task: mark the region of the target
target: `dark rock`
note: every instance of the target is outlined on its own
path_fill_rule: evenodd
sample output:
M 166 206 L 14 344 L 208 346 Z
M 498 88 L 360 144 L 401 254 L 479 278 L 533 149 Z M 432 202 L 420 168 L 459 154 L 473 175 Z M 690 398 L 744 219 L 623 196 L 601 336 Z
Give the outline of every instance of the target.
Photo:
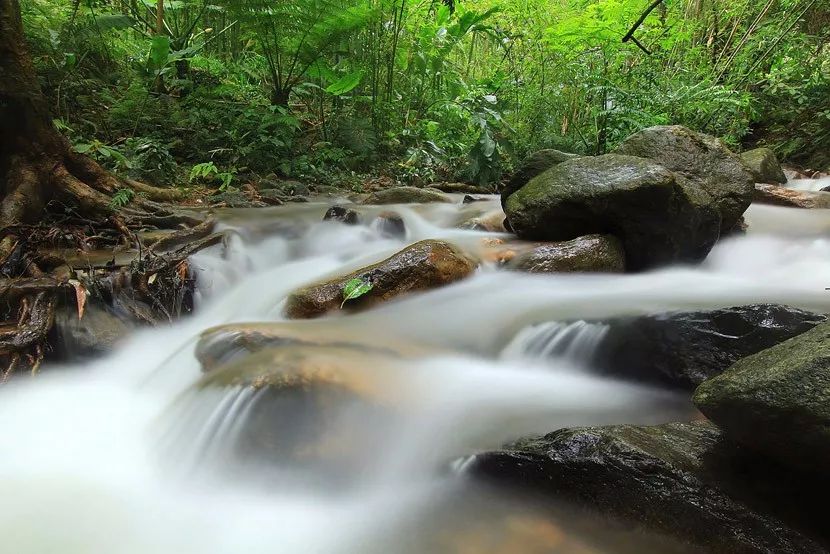
M 644 427 L 627 425 L 560 430 L 540 438 L 522 440 L 501 450 L 477 456 L 470 469 L 473 474 L 498 484 L 509 485 L 555 498 L 574 501 L 612 517 L 669 533 L 698 546 L 700 551 L 718 553 L 817 553 L 826 551 L 803 532 L 789 526 L 820 531 L 809 514 L 803 515 L 796 488 L 790 488 L 790 482 L 801 485 L 800 479 L 779 466 L 770 466 L 724 441 L 719 430 L 706 421 Z
M 303 288 L 292 293 L 286 301 L 285 316 L 292 319 L 314 318 L 339 308 L 343 299 L 343 287 L 354 278 L 374 285 L 366 294 L 348 302 L 346 308 L 361 310 L 404 294 L 443 286 L 467 277 L 474 271 L 476 264 L 453 246 L 446 242 L 434 240 L 424 240 L 409 246 L 385 260 L 349 274 Z
M 259 187 L 260 191 L 278 191 L 281 195 L 288 196 L 305 196 L 311 193 L 308 186 L 300 182 L 291 180 L 281 180 L 272 174 L 260 180 Z
M 385 189 L 371 194 L 363 200 L 362 204 L 371 204 L 375 205 L 394 204 L 425 203 L 442 202 L 449 203 L 453 201 L 441 192 L 409 186 L 402 186 Z
M 755 185 L 755 190 L 753 201 L 757 203 L 809 209 L 830 209 L 830 196 L 825 192 L 818 192 L 792 189 L 782 186 L 759 183 Z
M 695 261 L 705 257 L 719 236 L 720 221 L 713 209 L 699 198 L 689 196 L 684 188 L 678 185 L 672 172 L 651 161 L 636 157 L 611 154 L 595 157 L 585 157 L 566 161 L 539 175 L 507 199 L 505 212 L 514 232 L 523 240 L 564 241 L 591 234 L 613 234 L 623 241 L 628 269 L 639 270 L 677 261 Z
M 742 153 L 740 156 L 745 165 L 749 168 L 752 173 L 756 183 L 781 184 L 787 183 L 787 179 L 781 166 L 774 152 L 768 148 L 757 148 Z
M 372 226 L 383 235 L 394 238 L 406 238 L 406 229 L 404 220 L 397 212 L 385 211 L 379 214 L 372 222 Z
M 333 206 L 326 211 L 323 218 L 324 221 L 336 221 L 350 225 L 356 225 L 360 223 L 360 217 L 358 213 L 351 209 L 341 206 Z
M 467 204 L 477 202 L 486 201 L 487 199 L 486 198 L 476 197 L 473 196 L 468 194 L 463 197 L 462 202 L 463 204 Z
M 700 410 L 721 428 L 732 439 L 793 467 L 828 474 L 826 463 L 830 458 L 830 323 L 824 323 L 798 336 L 738 361 L 719 376 L 704 382 L 695 392 L 693 399 Z
M 827 186 L 820 189 L 819 188 L 819 192 L 830 192 L 830 186 Z
M 443 192 L 450 193 L 479 194 L 487 192 L 479 186 L 471 184 L 458 182 L 438 182 L 429 184 L 429 188 Z
M 699 197 L 697 204 L 714 205 L 721 218 L 721 230 L 725 232 L 733 227 L 752 201 L 754 178 L 739 157 L 733 153 L 717 138 L 692 131 L 682 126 L 659 126 L 645 129 L 629 137 L 616 149 L 616 153 L 650 159 L 677 174 L 677 182 L 691 198 Z
M 609 235 L 590 235 L 564 242 L 547 244 L 517 255 L 506 264 L 505 268 L 535 273 L 564 272 L 623 272 L 625 268 L 625 254 L 619 240 Z
M 56 339 L 56 349 L 61 359 L 78 360 L 96 357 L 109 353 L 133 331 L 133 327 L 107 309 L 90 304 L 85 309 L 83 318 L 79 319 L 75 306 L 70 306 L 57 310 L 55 318 L 54 332 Z
M 579 157 L 578 155 L 563 152 L 553 149 L 546 149 L 535 152 L 524 159 L 501 191 L 502 206 L 504 206 L 507 198 L 526 184 L 533 178 L 547 170 L 565 161 Z
M 708 311 L 678 312 L 637 317 L 618 318 L 608 321 L 609 328 L 597 351 L 597 365 L 604 371 L 616 377 L 624 377 L 689 389 L 693 389 L 705 380 L 720 374 L 737 360 L 783 342 L 808 330 L 825 321 L 826 316 L 784 306 L 763 304 L 728 308 Z

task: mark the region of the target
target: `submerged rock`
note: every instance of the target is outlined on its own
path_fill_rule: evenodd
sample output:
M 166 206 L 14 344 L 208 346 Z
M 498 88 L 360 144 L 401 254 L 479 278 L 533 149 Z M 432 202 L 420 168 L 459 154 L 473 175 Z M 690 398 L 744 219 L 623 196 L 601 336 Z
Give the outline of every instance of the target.
M 571 500 L 610 516 L 669 533 L 710 552 L 749 553 L 811 553 L 826 552 L 820 545 L 782 521 L 782 517 L 809 528 L 821 519 L 810 513 L 803 515 L 799 510 L 805 508 L 795 488 L 789 488 L 790 482 L 800 480 L 779 467 L 766 465 L 732 446 L 723 444 L 720 431 L 708 422 L 676 423 L 647 427 L 627 425 L 560 430 L 543 437 L 522 440 L 501 450 L 477 456 L 470 469 L 473 474 L 501 485 L 508 485 L 559 499 Z
M 462 221 L 457 227 L 464 229 L 481 231 L 499 233 L 507 232 L 504 226 L 504 213 L 500 210 L 496 210 Z
M 83 318 L 79 319 L 75 306 L 71 306 L 57 310 L 53 331 L 55 338 L 54 345 L 60 358 L 71 360 L 80 360 L 104 355 L 113 351 L 115 347 L 129 336 L 134 327 L 107 309 L 91 304 L 85 308 Z
M 617 153 L 651 159 L 676 174 L 678 183 L 691 198 L 699 197 L 697 204 L 713 205 L 721 217 L 721 230 L 725 232 L 733 228 L 752 200 L 755 179 L 738 156 L 733 153 L 717 138 L 690 130 L 681 126 L 658 126 L 645 129 L 625 139 L 615 151 Z
M 578 155 L 564 152 L 553 149 L 544 149 L 531 154 L 522 161 L 511 178 L 501 191 L 501 195 L 502 205 L 504 206 L 507 198 L 526 184 L 533 178 L 547 170 L 567 160 L 579 157 Z
M 341 206 L 333 206 L 326 211 L 323 218 L 324 221 L 337 221 L 349 225 L 356 225 L 360 223 L 360 217 L 358 213 L 352 209 Z
M 623 272 L 625 268 L 625 253 L 619 240 L 609 235 L 590 235 L 564 242 L 546 244 L 515 256 L 506 264 L 505 268 L 535 273 L 566 272 Z
M 406 228 L 405 223 L 401 215 L 395 212 L 389 211 L 385 211 L 378 214 L 376 218 L 373 220 L 371 225 L 383 235 L 394 238 L 400 238 L 402 239 L 406 237 Z
M 774 152 L 768 148 L 757 148 L 742 153 L 740 156 L 744 163 L 751 171 L 756 183 L 783 184 L 788 181 L 781 166 Z
M 442 202 L 447 203 L 451 203 L 452 199 L 438 191 L 408 186 L 402 186 L 385 189 L 371 194 L 362 201 L 363 204 L 377 205 L 392 204 L 427 203 Z
M 704 382 L 695 392 L 693 399 L 698 408 L 731 438 L 768 456 L 795 467 L 827 475 L 826 463 L 830 458 L 830 323 L 824 323 L 796 337 L 738 361 L 719 376 Z
M 289 295 L 284 312 L 286 317 L 294 319 L 317 317 L 339 308 L 343 299 L 343 291 L 346 284 L 355 279 L 372 284 L 372 288 L 362 296 L 348 302 L 347 307 L 351 310 L 361 310 L 404 294 L 434 288 L 455 282 L 468 276 L 474 271 L 476 264 L 451 244 L 435 240 L 424 240 L 409 246 L 385 260 L 346 275 L 300 289 Z
M 777 185 L 759 183 L 755 185 L 755 191 L 753 201 L 757 203 L 800 208 L 812 209 L 816 208 L 823 209 L 830 209 L 830 196 L 827 192 L 798 190 L 792 189 Z
M 677 261 L 693 261 L 705 257 L 719 236 L 720 222 L 717 215 L 708 204 L 690 196 L 677 182 L 672 172 L 654 162 L 638 157 L 611 154 L 595 157 L 585 157 L 566 161 L 539 175 L 507 199 L 505 212 L 513 230 L 520 238 L 532 240 L 563 241 L 591 234 L 613 234 L 621 240 L 625 249 L 628 269 L 639 270 Z
M 598 348 L 596 357 L 598 368 L 616 377 L 625 377 L 688 389 L 692 389 L 704 381 L 721 373 L 737 360 L 783 342 L 808 330 L 825 321 L 826 316 L 779 305 L 762 304 L 705 311 L 677 312 L 636 317 L 617 318 L 606 322 L 608 330 Z

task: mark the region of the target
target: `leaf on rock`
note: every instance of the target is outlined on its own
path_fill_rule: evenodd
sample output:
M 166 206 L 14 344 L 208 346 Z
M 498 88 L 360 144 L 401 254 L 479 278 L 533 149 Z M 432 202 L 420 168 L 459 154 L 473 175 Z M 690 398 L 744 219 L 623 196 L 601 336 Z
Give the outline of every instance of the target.
M 373 288 L 373 284 L 369 281 L 365 281 L 359 278 L 354 278 L 347 282 L 343 287 L 343 301 L 340 306 L 341 310 L 347 301 L 358 298 L 366 294 Z

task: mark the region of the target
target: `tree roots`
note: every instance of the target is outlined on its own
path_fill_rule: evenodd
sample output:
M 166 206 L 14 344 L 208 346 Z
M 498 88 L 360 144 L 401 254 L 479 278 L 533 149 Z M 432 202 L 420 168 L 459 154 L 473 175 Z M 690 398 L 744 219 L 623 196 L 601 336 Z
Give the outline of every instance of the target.
M 222 241 L 222 233 L 212 233 L 214 222 L 197 214 L 159 203 L 180 200 L 181 191 L 160 189 L 133 181 L 122 181 L 88 158 L 71 151 L 64 141 L 61 155 L 44 156 L 42 151 L 32 156 L 18 155 L 0 161 L 0 167 L 6 167 L 6 191 L 0 190 L 0 363 L 0 384 L 14 373 L 27 370 L 35 374 L 49 351 L 48 336 L 54 324 L 56 307 L 70 299 L 82 318 L 87 295 L 99 292 L 100 282 L 116 274 L 134 302 L 149 306 L 151 311 L 170 319 L 180 314 L 182 305 L 192 305 L 193 278 L 186 259 L 192 254 Z M 138 257 L 127 267 L 118 267 L 114 259 L 103 269 L 71 267 L 64 253 L 111 249 L 113 253 L 126 250 L 134 251 Z M 178 229 L 147 248 L 140 237 L 142 232 L 157 229 Z M 122 188 L 132 188 L 136 193 L 129 205 L 119 206 L 113 202 L 113 195 Z M 155 318 L 134 305 L 135 319 L 149 321 Z

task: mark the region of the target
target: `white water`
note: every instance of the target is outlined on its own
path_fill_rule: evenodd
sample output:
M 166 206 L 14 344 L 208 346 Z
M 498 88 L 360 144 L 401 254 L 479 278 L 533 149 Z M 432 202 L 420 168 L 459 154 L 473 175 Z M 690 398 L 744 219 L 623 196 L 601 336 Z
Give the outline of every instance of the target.
M 335 406 L 331 432 L 361 446 L 322 464 L 249 463 L 234 456 L 233 449 L 259 401 L 251 389 L 192 390 L 201 373 L 192 352 L 199 331 L 228 322 L 281 320 L 281 304 L 287 293 L 303 283 L 379 260 L 409 243 L 425 238 L 445 238 L 474 253 L 489 234 L 450 228 L 459 220 L 494 207 L 494 203 L 399 208 L 409 232 L 404 242 L 382 237 L 369 227 L 319 223 L 327 204 L 228 213 L 224 221 L 238 231 L 228 245 L 198 254 L 193 261 L 200 272 L 199 314 L 171 328 L 142 331 L 111 356 L 83 367 L 54 368 L 35 380 L 19 379 L 0 390 L 0 532 L 6 552 L 18 554 L 145 554 L 463 552 L 463 546 L 445 538 L 469 533 L 469 519 L 490 521 L 483 511 L 503 502 L 491 496 L 473 497 L 463 478 L 448 471 L 451 461 L 526 434 L 546 432 L 565 426 L 619 422 L 657 422 L 690 417 L 687 401 L 657 391 L 594 376 L 587 361 L 593 338 L 576 340 L 556 322 L 677 309 L 720 307 L 757 302 L 781 303 L 830 312 L 830 214 L 766 207 L 749 210 L 750 235 L 721 243 L 701 267 L 679 267 L 638 275 L 531 275 L 501 272 L 486 266 L 462 283 L 390 303 L 367 313 L 308 322 L 318 333 L 355 333 L 380 345 L 397 340 L 425 347 L 423 356 L 373 370 L 389 417 L 349 404 Z M 554 357 L 543 356 L 527 342 L 528 326 L 538 324 L 556 339 L 541 346 Z M 314 413 L 299 412 L 287 423 L 302 432 Z M 590 543 L 601 530 L 586 532 L 574 539 Z M 601 551 L 624 552 L 625 543 Z
M 798 190 L 809 191 L 819 191 L 824 188 L 830 186 L 830 177 L 820 177 L 822 178 L 808 179 L 790 179 L 785 185 L 786 187 Z

